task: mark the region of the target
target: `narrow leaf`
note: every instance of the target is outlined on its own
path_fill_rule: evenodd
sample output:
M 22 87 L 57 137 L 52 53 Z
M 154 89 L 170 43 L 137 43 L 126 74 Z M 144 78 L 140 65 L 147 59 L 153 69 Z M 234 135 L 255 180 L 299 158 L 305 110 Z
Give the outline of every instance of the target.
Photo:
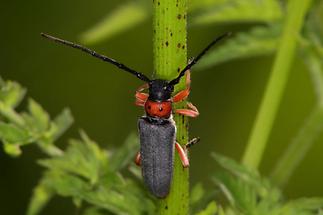
M 213 215 L 217 213 L 218 209 L 216 204 L 213 200 L 212 202 L 210 202 L 206 208 L 202 211 L 196 214 L 199 215 Z
M 55 140 L 59 138 L 69 127 L 73 124 L 74 120 L 70 110 L 67 108 L 65 108 L 54 120 L 54 126 L 55 128 L 53 136 L 54 137 L 53 139 Z
M 266 22 L 268 23 L 280 19 L 282 15 L 282 11 L 278 1 L 274 0 L 232 0 L 220 5 L 216 5 L 213 7 L 209 7 L 205 10 L 203 10 L 200 14 L 193 18 L 192 23 L 194 25 L 201 25 L 218 23 L 247 22 Z
M 85 32 L 81 36 L 81 41 L 86 44 L 91 44 L 99 42 L 103 40 L 108 39 L 118 34 L 136 26 L 141 23 L 148 18 L 149 12 L 144 5 L 137 2 L 130 2 L 123 5 L 119 8 L 114 11 L 107 16 L 100 22 L 92 28 Z M 128 16 L 131 15 L 131 17 Z
M 196 66 L 197 69 L 205 69 L 218 64 L 233 60 L 254 57 L 271 54 L 275 52 L 278 44 L 278 39 L 281 31 L 281 27 L 277 24 L 266 27 L 259 26 L 252 29 L 248 32 L 237 33 L 236 36 L 230 38 L 222 45 L 210 51 Z
M 35 215 L 40 214 L 41 210 L 45 207 L 54 194 L 52 190 L 47 187 L 46 184 L 41 181 L 34 189 L 33 194 L 29 203 L 27 211 L 27 215 Z

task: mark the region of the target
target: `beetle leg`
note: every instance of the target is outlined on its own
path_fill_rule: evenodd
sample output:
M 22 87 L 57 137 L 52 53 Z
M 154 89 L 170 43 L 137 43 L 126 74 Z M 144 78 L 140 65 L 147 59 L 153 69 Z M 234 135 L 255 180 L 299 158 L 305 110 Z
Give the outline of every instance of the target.
M 189 167 L 189 160 L 187 156 L 186 150 L 184 150 L 180 144 L 176 142 L 175 145 L 175 147 L 179 154 L 183 167 L 185 168 Z
M 172 98 L 173 102 L 179 102 L 187 98 L 190 93 L 190 81 L 191 83 L 190 76 L 190 70 L 187 70 L 186 75 L 186 89 L 179 92 Z
M 136 90 L 136 95 L 135 93 L 136 100 L 135 105 L 140 106 L 144 106 L 145 103 L 148 98 L 149 95 L 147 93 L 143 93 L 141 92 L 149 87 L 147 83 L 141 86 Z
M 198 137 L 191 139 L 185 146 L 186 149 L 190 149 L 190 147 L 191 147 L 200 141 L 200 138 Z
M 141 157 L 140 152 L 137 152 L 136 157 L 135 155 L 135 160 L 134 161 L 137 166 L 141 166 Z
M 175 110 L 175 113 L 191 117 L 195 118 L 196 117 L 199 115 L 199 111 L 198 110 L 192 103 L 189 102 L 187 103 L 188 109 L 179 109 Z

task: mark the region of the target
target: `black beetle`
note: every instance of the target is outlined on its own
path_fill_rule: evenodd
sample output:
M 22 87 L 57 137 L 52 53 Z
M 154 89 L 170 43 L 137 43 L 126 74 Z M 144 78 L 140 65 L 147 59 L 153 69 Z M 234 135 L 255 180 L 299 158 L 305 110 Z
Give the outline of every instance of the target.
M 173 169 L 174 147 L 178 152 L 184 167 L 189 167 L 189 162 L 186 150 L 191 145 L 197 142 L 198 138 L 193 139 L 182 148 L 176 141 L 176 127 L 172 117 L 173 110 L 172 103 L 182 101 L 187 98 L 190 92 L 190 70 L 207 51 L 215 44 L 222 39 L 229 35 L 229 33 L 224 34 L 213 41 L 195 58 L 192 59 L 176 78 L 170 81 L 158 79 L 151 80 L 143 74 L 132 69 L 118 62 L 113 59 L 97 53 L 92 50 L 77 44 L 51 36 L 47 34 L 41 33 L 42 36 L 51 40 L 80 50 L 104 61 L 108 62 L 146 82 L 143 86 L 139 87 L 136 92 L 136 105 L 145 107 L 146 115 L 138 119 L 138 127 L 140 139 L 140 151 L 137 155 L 135 160 L 136 164 L 142 166 L 142 173 L 145 183 L 153 195 L 159 198 L 163 198 L 167 196 L 169 192 L 173 173 Z M 190 117 L 195 117 L 199 115 L 197 108 L 192 104 L 188 102 L 187 109 L 178 109 L 173 112 Z M 179 92 L 172 97 L 175 86 L 186 73 L 186 89 Z M 150 90 L 148 94 L 141 92 L 146 89 Z

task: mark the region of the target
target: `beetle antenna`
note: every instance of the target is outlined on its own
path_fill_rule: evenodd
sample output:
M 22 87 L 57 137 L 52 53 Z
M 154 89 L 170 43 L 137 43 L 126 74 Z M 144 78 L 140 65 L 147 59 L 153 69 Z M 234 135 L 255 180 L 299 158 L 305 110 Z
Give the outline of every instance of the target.
M 150 79 L 143 74 L 132 69 L 128 67 L 121 63 L 120 63 L 113 59 L 103 55 L 99 54 L 92 50 L 88 48 L 72 42 L 58 38 L 52 36 L 44 33 L 41 33 L 41 36 L 48 39 L 61 44 L 77 49 L 78 49 L 86 53 L 91 55 L 104 61 L 112 64 L 118 67 L 118 68 L 130 73 L 134 75 L 138 78 L 146 82 L 150 82 Z
M 177 78 L 174 79 L 169 82 L 170 85 L 174 85 L 178 84 L 182 76 L 184 76 L 186 71 L 190 69 L 199 61 L 210 48 L 221 40 L 231 35 L 233 33 L 229 32 L 220 36 L 215 39 L 205 48 L 201 51 L 199 55 L 191 60 L 187 65 L 180 73 Z

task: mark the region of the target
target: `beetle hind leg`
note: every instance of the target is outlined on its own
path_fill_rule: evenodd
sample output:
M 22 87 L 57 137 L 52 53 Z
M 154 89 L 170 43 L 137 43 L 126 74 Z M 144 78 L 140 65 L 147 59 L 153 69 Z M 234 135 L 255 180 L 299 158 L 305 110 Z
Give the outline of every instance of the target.
M 176 142 L 175 145 L 175 147 L 177 151 L 179 154 L 183 167 L 185 168 L 189 167 L 190 163 L 189 165 L 189 159 L 187 154 L 187 150 L 192 146 L 200 141 L 200 139 L 199 137 L 191 139 L 183 148 L 179 143 Z
M 179 154 L 183 167 L 185 168 L 189 167 L 189 160 L 187 154 L 186 147 L 184 148 L 178 143 L 176 141 L 175 146 L 176 149 Z
M 137 166 L 141 166 L 141 157 L 140 152 L 137 152 L 136 156 L 135 157 L 134 161 Z

